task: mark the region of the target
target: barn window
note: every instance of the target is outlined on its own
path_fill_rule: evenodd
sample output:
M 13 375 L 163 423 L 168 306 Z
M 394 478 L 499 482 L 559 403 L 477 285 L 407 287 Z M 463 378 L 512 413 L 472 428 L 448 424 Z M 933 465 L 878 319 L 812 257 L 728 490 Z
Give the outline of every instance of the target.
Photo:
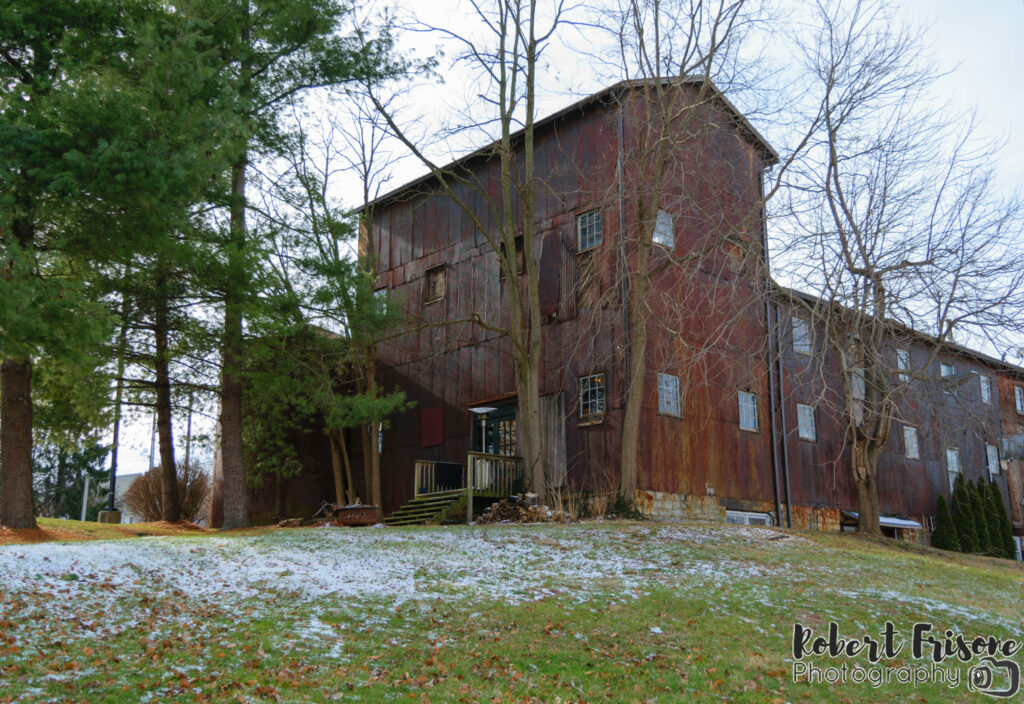
M 806 355 L 811 355 L 811 345 L 809 321 L 804 318 L 794 316 L 792 320 L 793 351 L 799 354 Z
M 658 395 L 659 413 L 676 416 L 681 416 L 680 407 L 680 381 L 678 376 L 662 373 L 658 373 Z
M 980 375 L 979 378 L 981 397 L 982 402 L 986 404 L 992 404 L 991 383 L 991 377 L 984 375 Z
M 949 476 L 950 488 L 952 491 L 956 478 L 960 473 L 959 451 L 958 448 L 951 447 L 947 447 L 946 450 L 947 468 Z
M 1014 386 L 1015 398 L 1015 402 L 1016 412 L 1019 414 L 1024 414 L 1024 387 L 1018 386 Z
M 758 431 L 759 427 L 758 418 L 758 405 L 757 394 L 746 391 L 738 391 L 739 420 L 739 425 L 740 429 L 751 431 Z
M 595 374 L 579 378 L 579 413 L 582 420 L 598 421 L 603 418 L 605 410 L 605 374 Z
M 816 432 L 814 410 L 812 406 L 807 404 L 797 403 L 798 435 L 800 440 L 816 441 Z
M 515 267 L 517 275 L 521 275 L 525 272 L 524 255 L 524 243 L 523 236 L 521 235 L 516 237 L 514 241 L 515 253 Z M 503 262 L 499 262 L 499 279 L 505 280 L 505 267 Z M 506 257 L 506 248 L 504 242 L 501 242 L 500 248 L 502 260 Z
M 425 277 L 424 292 L 424 302 L 431 302 L 443 299 L 445 295 L 446 285 L 446 274 L 445 267 L 442 265 L 437 267 L 427 270 Z
M 999 451 L 997 445 L 986 444 L 986 450 L 988 469 L 990 477 L 999 473 L 1000 469 Z
M 581 214 L 577 218 L 578 242 L 578 251 L 583 251 L 600 245 L 602 241 L 602 227 L 601 212 L 598 208 Z
M 651 238 L 653 242 L 670 248 L 675 246 L 675 234 L 673 218 L 669 213 L 663 210 L 658 209 L 654 230 Z
M 920 459 L 917 430 L 915 426 L 903 425 L 903 431 L 905 450 L 905 457 L 908 459 Z
M 953 377 L 955 373 L 955 366 L 951 363 L 942 362 L 940 365 L 940 373 L 942 378 L 945 379 Z M 944 382 L 944 392 L 947 394 L 952 394 L 954 389 L 953 382 Z
M 910 365 L 910 354 L 908 349 L 902 349 L 897 349 L 896 355 L 897 367 L 899 371 L 898 378 L 900 382 L 905 382 L 909 381 L 909 375 L 908 373 Z

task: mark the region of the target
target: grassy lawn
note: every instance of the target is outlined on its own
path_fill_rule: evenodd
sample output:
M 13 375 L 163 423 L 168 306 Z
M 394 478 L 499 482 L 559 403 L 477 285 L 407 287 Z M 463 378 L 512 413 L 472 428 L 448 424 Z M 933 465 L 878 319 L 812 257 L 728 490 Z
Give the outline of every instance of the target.
M 765 702 L 988 701 L 962 681 L 954 688 L 942 683 L 900 684 L 793 682 L 791 646 L 794 621 L 824 633 L 833 620 L 846 638 L 874 637 L 891 620 L 907 645 L 885 668 L 926 665 L 910 655 L 910 631 L 918 620 L 965 635 L 1024 638 L 1021 604 L 1024 571 L 1010 562 L 939 555 L 933 551 L 841 536 L 698 524 L 599 523 L 582 525 L 359 529 L 322 528 L 254 531 L 243 535 L 203 533 L 128 540 L 0 546 L 0 702 L 408 701 L 439 702 Z M 863 655 L 846 660 L 817 656 L 809 659 L 822 669 L 847 663 L 872 668 Z M 968 664 L 941 664 L 965 678 Z

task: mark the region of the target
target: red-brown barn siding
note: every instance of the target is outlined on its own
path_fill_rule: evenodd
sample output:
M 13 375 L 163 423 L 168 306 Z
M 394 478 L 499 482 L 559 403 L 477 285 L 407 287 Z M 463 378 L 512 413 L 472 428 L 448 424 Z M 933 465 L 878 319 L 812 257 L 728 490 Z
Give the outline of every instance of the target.
M 1002 464 L 1005 471 L 1004 477 L 1006 484 L 1000 487 L 1009 509 L 1015 535 L 1024 536 L 1024 414 L 1017 410 L 1015 395 L 1015 387 L 1024 388 L 1024 373 L 1013 374 L 1002 370 L 995 378 L 993 393 L 997 393 L 1003 435 L 1001 447 Z
M 543 279 L 541 297 L 545 317 L 541 393 L 565 392 L 567 481 L 573 488 L 603 491 L 617 487 L 623 398 L 625 392 L 623 314 L 620 283 L 620 217 L 616 183 L 617 124 L 614 106 L 592 104 L 538 130 L 536 141 L 538 185 L 535 249 Z M 374 215 L 381 280 L 402 303 L 413 324 L 425 327 L 380 345 L 381 382 L 403 388 L 420 407 L 442 404 L 445 410 L 443 458 L 437 448 L 419 448 L 416 409 L 391 420 L 392 430 L 385 431 L 382 464 L 386 512 L 394 510 L 411 495 L 412 465 L 417 458 L 464 462 L 473 420 L 467 406 L 515 393 L 510 342 L 476 324 L 451 324 L 478 314 L 484 320 L 507 326 L 506 282 L 499 275 L 497 258 L 471 218 L 427 183 L 404 198 L 377 205 Z M 719 371 L 688 386 L 682 419 L 658 417 L 655 366 L 645 383 L 639 486 L 652 490 L 772 501 L 771 450 L 759 435 L 737 430 L 735 384 L 740 378 L 762 398 L 762 433 L 767 431 L 767 380 L 763 349 L 765 332 L 755 286 L 744 284 L 735 353 L 705 361 Z M 751 212 L 758 197 L 761 162 L 753 147 L 731 127 L 705 124 L 711 115 L 726 123 L 718 110 L 705 110 L 680 159 L 679 172 L 690 176 L 666 193 L 689 204 L 677 211 L 678 252 L 684 252 L 735 216 L 739 201 Z M 576 266 L 576 216 L 594 207 L 602 210 L 602 244 L 592 252 L 595 300 L 589 308 L 575 310 L 574 291 L 559 278 Z M 602 423 L 579 427 L 577 378 L 599 372 L 606 374 L 606 412 Z M 447 292 L 442 302 L 422 303 L 425 270 L 444 264 Z M 496 160 L 475 159 L 468 164 L 474 178 L 487 185 L 490 197 L 499 198 Z M 693 322 L 729 317 L 715 308 L 715 296 L 704 294 L 705 310 L 693 310 Z M 457 192 L 491 228 L 493 213 L 463 186 Z M 692 272 L 689 284 L 714 293 L 722 279 L 706 272 Z M 652 326 L 651 349 L 672 343 L 658 326 Z M 759 247 L 759 223 L 745 229 Z M 626 118 L 625 139 L 636 133 Z M 626 209 L 627 228 L 634 226 Z

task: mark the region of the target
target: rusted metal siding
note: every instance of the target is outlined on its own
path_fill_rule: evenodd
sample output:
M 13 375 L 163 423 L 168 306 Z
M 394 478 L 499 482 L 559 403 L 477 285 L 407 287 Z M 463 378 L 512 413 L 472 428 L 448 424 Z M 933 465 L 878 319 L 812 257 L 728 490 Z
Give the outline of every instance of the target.
M 1000 413 L 1002 432 L 1001 455 L 1005 484 L 1001 489 L 1009 510 L 1015 535 L 1024 535 L 1024 413 L 1018 413 L 1014 391 L 1018 387 L 1024 388 L 1024 374 L 1013 374 L 1000 369 L 994 376 L 993 393 L 998 395 L 997 401 Z
M 978 377 L 983 374 L 995 378 L 994 370 L 976 359 L 952 352 L 938 356 L 926 370 L 920 367 L 932 353 L 923 343 L 899 343 L 911 353 L 910 367 L 920 379 L 912 379 L 906 392 L 898 394 L 888 443 L 879 460 L 878 484 L 880 512 L 918 518 L 934 516 L 939 494 L 949 495 L 949 478 L 945 448 L 957 448 L 964 477 L 971 480 L 988 476 L 986 444 L 999 444 L 1001 429 L 998 404 L 983 404 Z M 821 335 L 812 328 L 812 356 L 796 353 L 792 346 L 791 310 L 782 305 L 782 361 L 784 382 L 782 406 L 786 419 L 792 503 L 813 507 L 829 506 L 856 511 L 856 498 L 850 474 L 846 427 L 841 416 L 840 380 L 837 366 Z M 813 442 L 798 439 L 797 402 L 815 405 L 818 439 Z M 905 425 L 916 427 L 920 459 L 907 459 L 903 429 Z M 950 362 L 956 366 L 955 393 L 945 394 L 939 363 Z M 897 374 L 894 343 L 888 366 Z M 1005 477 L 995 477 L 1002 491 L 1006 493 Z
M 538 187 L 535 250 L 540 266 L 544 345 L 541 393 L 565 392 L 567 482 L 575 488 L 599 491 L 617 487 L 622 416 L 624 345 L 618 201 L 616 184 L 617 116 L 615 104 L 590 106 L 548 126 L 536 136 Z M 381 383 L 402 388 L 419 407 L 443 406 L 445 443 L 439 447 L 419 448 L 416 410 L 394 418 L 384 436 L 383 466 L 386 512 L 410 498 L 413 461 L 420 458 L 462 462 L 469 444 L 472 419 L 468 405 L 515 394 L 513 360 L 508 339 L 467 322 L 474 314 L 493 324 L 508 325 L 505 287 L 515 284 L 499 277 L 498 258 L 473 221 L 450 197 L 440 195 L 428 184 L 378 207 L 374 214 L 380 276 L 403 306 L 414 330 L 380 345 Z M 764 329 L 757 306 L 747 305 L 758 293 L 750 283 L 738 298 L 744 299 L 732 353 L 707 360 L 710 375 L 691 384 L 682 421 L 657 417 L 657 383 L 646 382 L 644 415 L 640 487 L 705 494 L 710 486 L 718 496 L 772 500 L 770 449 L 766 445 L 768 395 L 763 351 Z M 738 199 L 749 212 L 757 198 L 760 159 L 732 128 L 702 125 L 700 134 L 688 140 L 689 153 L 680 155 L 680 169 L 692 175 L 669 190 L 677 202 L 685 192 L 691 211 L 678 210 L 680 251 L 702 241 L 701 233 L 721 226 Z M 598 372 L 606 375 L 606 410 L 602 423 L 580 426 L 577 379 Z M 762 435 L 743 433 L 736 428 L 735 387 L 740 378 L 762 398 Z M 588 254 L 577 254 L 576 216 L 595 207 L 602 210 L 602 244 Z M 499 199 L 497 162 L 480 159 L 470 164 L 471 178 L 486 186 L 488 198 Z M 423 303 L 424 272 L 444 264 L 447 293 L 442 301 Z M 495 214 L 488 207 L 487 198 L 462 185 L 456 192 L 493 232 Z M 717 295 L 720 278 L 698 270 L 693 281 L 706 291 L 702 298 L 710 308 L 730 297 Z M 580 271 L 592 271 L 592 298 L 579 298 L 577 290 Z M 655 330 L 651 349 L 670 343 Z M 708 319 L 708 311 L 693 311 L 694 322 Z M 755 226 L 746 229 L 755 244 L 760 230 Z M 716 158 L 724 164 L 719 172 L 712 165 Z M 721 177 L 724 185 L 705 184 Z

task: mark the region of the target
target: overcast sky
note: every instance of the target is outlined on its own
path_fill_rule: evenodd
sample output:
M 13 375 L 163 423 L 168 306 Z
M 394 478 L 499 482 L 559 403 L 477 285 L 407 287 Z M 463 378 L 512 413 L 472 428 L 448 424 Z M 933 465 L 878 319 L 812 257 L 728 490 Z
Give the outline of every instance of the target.
M 897 0 L 898 14 L 912 26 L 927 27 L 926 37 L 938 67 L 951 73 L 940 80 L 939 88 L 957 112 L 976 110 L 982 137 L 1006 141 L 998 171 L 1008 192 L 1022 188 L 1024 177 L 1024 0 Z M 556 53 L 543 80 L 547 88 L 539 107 L 541 117 L 610 82 L 607 74 L 593 60 L 563 52 Z M 431 119 L 458 107 L 467 96 L 465 85 L 452 71 L 442 71 L 448 78 L 445 85 L 414 93 L 417 102 L 410 107 Z M 143 418 L 129 423 L 120 455 L 120 473 L 144 471 L 149 462 L 150 422 Z M 454 28 L 464 21 L 464 14 L 449 10 L 459 0 L 432 0 L 432 21 Z M 400 166 L 385 191 L 423 173 L 415 163 L 408 162 Z M 420 34 L 411 42 L 423 52 L 431 49 L 438 40 Z M 200 432 L 210 432 L 211 422 L 196 421 Z M 177 452 L 183 455 L 182 419 Z M 340 184 L 343 191 L 351 192 L 352 183 Z

